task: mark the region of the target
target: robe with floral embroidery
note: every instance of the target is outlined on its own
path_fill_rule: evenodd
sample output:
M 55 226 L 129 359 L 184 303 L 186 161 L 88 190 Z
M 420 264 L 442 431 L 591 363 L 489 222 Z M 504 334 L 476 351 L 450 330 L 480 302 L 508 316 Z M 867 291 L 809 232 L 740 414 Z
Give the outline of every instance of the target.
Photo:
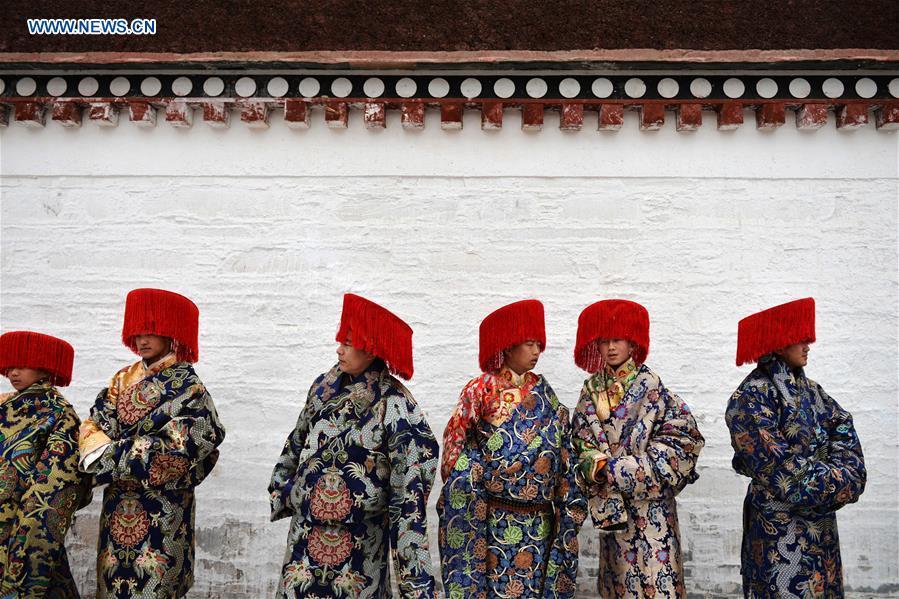
M 0 398 L 0 597 L 75 599 L 79 597 L 68 563 L 64 539 L 76 510 L 90 501 L 89 481 L 77 471 L 79 417 L 57 389 L 47 382 L 38 382 L 21 391 Z
M 751 478 L 744 504 L 744 522 L 741 563 L 745 598 L 843 598 L 842 568 L 835 511 L 858 500 L 865 487 L 866 473 L 861 446 L 850 415 L 816 383 L 808 379 L 802 370 L 793 370 L 780 358 L 772 354 L 764 357 L 734 393 L 728 403 L 726 418 L 734 451 L 733 466 L 738 473 Z
M 434 599 L 437 595 L 428 542 L 426 512 L 427 499 L 436 473 L 439 447 L 419 406 L 405 387 L 390 374 L 380 358 L 356 377 L 345 374 L 336 366 L 316 379 L 309 391 L 305 405 L 273 471 L 269 488 L 272 521 L 291 516 L 287 551 L 277 594 L 278 598 L 329 599 L 386 599 L 391 596 L 388 567 L 388 549 L 392 555 L 398 589 L 403 599 Z
M 542 376 L 529 372 L 520 377 L 505 368 L 498 372 L 484 374 L 467 383 L 444 434 L 443 489 L 437 505 L 440 518 L 439 540 L 445 593 L 449 599 L 480 599 L 513 597 L 517 599 L 572 598 L 575 592 L 578 561 L 578 531 L 586 515 L 586 498 L 582 494 L 571 444 L 569 414 Z
M 625 522 L 625 530 L 600 535 L 599 592 L 603 598 L 682 598 L 686 596 L 679 528 L 675 497 L 685 486 L 699 478 L 694 469 L 704 440 L 688 407 L 678 396 L 670 392 L 649 368 L 629 360 L 620 373 L 601 371 L 586 380 L 573 418 L 574 444 L 589 482 L 590 512 L 597 526 Z M 624 384 L 622 400 L 609 411 L 597 404 L 616 381 Z M 598 453 L 605 454 L 605 466 L 595 475 L 594 456 Z
M 171 355 L 148 368 L 141 361 L 124 368 L 114 376 L 108 388 L 100 392 L 85 424 L 101 430 L 111 441 L 102 454 L 87 470 L 94 475 L 94 485 L 106 485 L 100 522 L 97 565 L 97 598 L 172 598 L 184 596 L 193 584 L 194 538 L 194 488 L 204 480 L 218 460 L 218 448 L 225 434 L 211 397 L 190 363 L 178 361 Z

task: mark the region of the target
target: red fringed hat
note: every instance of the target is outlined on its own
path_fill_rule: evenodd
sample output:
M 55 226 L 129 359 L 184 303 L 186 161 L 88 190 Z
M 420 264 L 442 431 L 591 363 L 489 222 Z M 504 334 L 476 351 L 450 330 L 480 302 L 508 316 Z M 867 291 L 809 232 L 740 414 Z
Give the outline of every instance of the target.
M 589 372 L 596 372 L 603 367 L 603 361 L 598 348 L 598 341 L 602 339 L 626 339 L 637 345 L 632 357 L 636 363 L 641 364 L 645 362 L 649 349 L 649 316 L 646 308 L 635 302 L 618 299 L 611 299 L 597 302 L 586 307 L 579 316 L 576 345 L 574 353 L 575 362 L 581 368 Z
M 510 347 L 532 339 L 540 343 L 541 351 L 545 350 L 546 342 L 544 308 L 540 301 L 531 299 L 515 302 L 500 308 L 488 315 L 480 324 L 479 335 L 480 342 L 479 363 L 482 372 L 491 372 L 501 368 L 503 361 L 502 351 Z
M 0 338 L 0 370 L 4 375 L 12 368 L 30 368 L 48 372 L 51 376 L 51 384 L 59 386 L 67 386 L 71 380 L 74 357 L 74 349 L 68 342 L 52 336 L 30 331 L 14 331 L 5 333 Z
M 374 355 L 382 359 L 392 373 L 408 380 L 414 375 L 412 340 L 413 331 L 410 326 L 401 319 L 383 307 L 358 295 L 347 293 L 344 297 L 340 326 L 336 338 L 337 342 L 342 343 L 347 339 L 347 335 L 351 332 L 351 343 L 353 347 Z
M 750 362 L 755 362 L 764 355 L 796 343 L 815 342 L 815 303 L 813 298 L 804 298 L 779 305 L 762 311 L 742 319 L 738 325 L 738 334 L 736 360 L 737 366 Z
M 136 335 L 149 334 L 171 338 L 175 341 L 177 358 L 181 361 L 196 362 L 198 358 L 198 332 L 199 310 L 191 300 L 177 293 L 159 289 L 142 288 L 133 290 L 127 295 L 122 336 L 123 343 L 138 354 L 134 338 Z

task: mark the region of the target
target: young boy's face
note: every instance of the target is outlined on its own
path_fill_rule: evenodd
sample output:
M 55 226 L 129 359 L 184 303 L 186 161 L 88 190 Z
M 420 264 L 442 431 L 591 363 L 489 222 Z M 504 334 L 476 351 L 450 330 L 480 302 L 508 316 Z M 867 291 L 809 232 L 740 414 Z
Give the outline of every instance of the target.
M 504 350 L 503 357 L 504 365 L 518 374 L 522 374 L 533 369 L 536 365 L 539 359 L 541 352 L 540 342 L 536 340 L 527 340 L 524 342 L 516 345 Z
M 135 344 L 138 353 L 144 361 L 151 364 L 163 357 L 170 351 L 171 345 L 171 341 L 168 337 L 164 337 L 150 334 L 135 335 Z
M 604 361 L 612 368 L 616 368 L 628 360 L 632 354 L 634 349 L 634 344 L 628 340 L 624 339 L 601 339 L 598 344 L 599 351 Z
M 12 385 L 16 391 L 21 391 L 42 380 L 49 377 L 48 373 L 42 370 L 27 368 L 15 367 L 6 371 L 6 375 L 9 379 Z

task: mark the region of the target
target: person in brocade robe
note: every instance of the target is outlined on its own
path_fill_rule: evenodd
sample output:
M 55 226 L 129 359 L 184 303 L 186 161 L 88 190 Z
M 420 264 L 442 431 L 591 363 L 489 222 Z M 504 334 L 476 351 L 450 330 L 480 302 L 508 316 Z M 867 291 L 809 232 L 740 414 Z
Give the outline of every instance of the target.
M 412 328 L 388 310 L 358 295 L 346 294 L 337 338 L 338 363 L 313 382 L 296 425 L 288 437 L 273 472 L 269 488 L 272 521 L 291 516 L 287 548 L 277 594 L 278 598 L 314 599 L 347 598 L 386 599 L 391 596 L 388 551 L 392 557 L 397 585 L 402 599 L 434 599 L 437 594 L 427 536 L 426 504 L 436 473 L 439 447 L 424 415 L 409 390 L 393 375 L 409 380 L 413 375 Z
M 31 331 L 14 331 L 0 335 L 0 372 L 9 379 L 15 392 L 0 394 L 0 597 L 7 599 L 43 598 L 78 599 L 79 595 L 69 567 L 64 540 L 76 510 L 90 502 L 90 482 L 77 471 L 79 417 L 56 387 L 70 384 L 74 355 L 73 346 L 60 339 Z
M 835 511 L 858 500 L 864 490 L 867 477 L 861 445 L 850 414 L 805 374 L 810 344 L 815 341 L 815 303 L 811 297 L 783 304 L 744 318 L 739 322 L 736 365 L 757 361 L 756 367 L 741 383 L 728 402 L 726 418 L 734 451 L 733 468 L 750 480 L 743 508 L 743 537 L 741 559 L 744 597 L 755 599 L 843 598 L 843 576 Z
M 437 506 L 440 518 L 439 541 L 445 591 L 449 599 L 534 598 L 571 599 L 575 594 L 578 559 L 577 533 L 586 515 L 586 499 L 582 493 L 571 443 L 568 409 L 560 403 L 546 379 L 532 371 L 546 345 L 543 304 L 536 300 L 525 300 L 505 306 L 487 316 L 480 326 L 480 366 L 483 374 L 466 384 L 444 434 L 444 453 L 441 467 L 444 484 Z
M 141 360 L 118 371 L 97 397 L 88 419 L 81 425 L 80 448 L 80 469 L 93 476 L 94 486 L 105 486 L 100 522 L 97 563 L 97 598 L 174 598 L 184 596 L 193 584 L 195 489 L 214 468 L 225 433 L 212 400 L 192 365 L 198 358 L 198 308 L 188 298 L 172 292 L 155 289 L 135 289 L 127 295 L 122 340 Z
M 649 350 L 649 314 L 643 306 L 626 300 L 604 300 L 588 306 L 579 317 L 575 363 L 592 374 L 584 383 L 573 420 L 573 439 L 590 497 L 590 514 L 600 531 L 599 594 L 605 598 L 686 598 L 682 552 L 675 496 L 698 477 L 695 464 L 705 442 L 687 405 L 665 387 L 659 377 L 644 364 Z

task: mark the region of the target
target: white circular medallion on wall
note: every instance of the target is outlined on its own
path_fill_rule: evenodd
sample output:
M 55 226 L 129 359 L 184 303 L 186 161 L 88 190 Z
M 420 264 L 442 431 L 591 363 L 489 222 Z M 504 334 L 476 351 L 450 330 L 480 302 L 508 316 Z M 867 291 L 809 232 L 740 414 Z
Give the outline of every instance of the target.
M 274 77 L 267 83 L 267 90 L 271 97 L 278 98 L 285 96 L 289 90 L 289 85 L 286 79 L 282 77 Z
M 890 81 L 888 88 L 890 93 L 893 97 L 899 98 L 899 78 L 895 78 Z
M 733 99 L 741 97 L 745 91 L 745 85 L 740 79 L 734 78 L 728 78 L 723 85 L 723 90 L 726 96 Z
M 630 78 L 625 84 L 625 93 L 632 98 L 640 98 L 646 93 L 646 86 L 642 79 L 638 78 Z
M 203 90 L 206 95 L 212 97 L 216 97 L 223 93 L 225 88 L 225 82 L 219 77 L 210 77 L 205 80 L 203 84 Z
M 352 92 L 353 86 L 351 81 L 347 78 L 343 77 L 335 78 L 331 85 L 331 92 L 335 97 L 342 98 L 349 96 Z
M 172 90 L 174 94 L 180 97 L 186 96 L 191 93 L 193 86 L 192 81 L 187 77 L 182 76 L 174 80 L 172 84 Z
M 707 98 L 712 93 L 712 84 L 705 78 L 700 77 L 692 80 L 690 86 L 690 91 L 693 96 L 700 99 Z
M 49 95 L 56 97 L 60 96 L 65 93 L 67 88 L 67 84 L 66 80 L 60 77 L 54 77 L 48 81 L 47 86 L 47 91 Z M 1 89 L 0 93 L 2 93 Z
M 246 98 L 255 94 L 257 89 L 256 81 L 250 77 L 240 77 L 235 84 L 235 93 L 239 96 Z
M 396 92 L 399 97 L 406 98 L 412 97 L 416 93 L 417 85 L 413 78 L 405 77 L 396 82 L 395 86 Z
M 482 91 L 482 86 L 479 80 L 472 78 L 467 78 L 461 83 L 460 90 L 465 98 L 469 98 L 469 99 L 478 97 Z
M 500 98 L 509 98 L 515 93 L 515 85 L 513 81 L 507 78 L 501 78 L 495 82 L 493 88 L 495 95 Z
M 450 85 L 446 79 L 438 77 L 431 80 L 428 85 L 428 92 L 432 97 L 439 98 L 445 97 L 450 92 Z
M 871 79 L 866 77 L 858 80 L 855 85 L 856 93 L 862 98 L 868 99 L 873 97 L 877 92 L 877 84 Z
M 778 86 L 774 80 L 770 78 L 763 78 L 756 82 L 756 92 L 763 98 L 768 99 L 772 98 L 777 94 Z
M 559 84 L 559 94 L 568 99 L 574 98 L 580 94 L 581 86 L 577 80 L 569 77 L 562 80 Z
M 320 84 L 317 79 L 310 77 L 306 77 L 300 81 L 299 88 L 298 88 L 301 95 L 308 98 L 318 95 L 320 88 Z
M 99 83 L 94 77 L 85 77 L 78 82 L 78 93 L 82 96 L 87 97 L 91 97 L 95 95 L 99 88 Z
M 608 78 L 597 78 L 592 82 L 591 89 L 594 96 L 598 98 L 607 98 L 614 92 L 614 84 Z
M 37 87 L 36 81 L 30 77 L 25 77 L 18 80 L 16 84 L 16 93 L 21 96 L 30 96 L 36 91 Z
M 148 77 L 143 79 L 140 85 L 141 94 L 148 97 L 153 97 L 160 93 L 162 86 L 161 81 L 155 77 Z
M 531 78 L 526 85 L 526 90 L 525 90 L 529 97 L 536 99 L 542 98 L 548 92 L 548 86 L 545 80 L 541 78 Z
M 377 98 L 383 95 L 386 88 L 384 82 L 379 78 L 373 77 L 366 80 L 363 85 L 363 92 L 367 98 Z
M 811 85 L 805 78 L 795 78 L 790 81 L 789 88 L 789 92 L 793 97 L 802 99 L 807 97 L 811 92 Z
M 110 83 L 110 92 L 113 96 L 120 97 L 125 95 L 129 92 L 131 85 L 130 81 L 126 78 L 121 76 L 113 79 Z
M 669 99 L 675 97 L 679 91 L 679 84 L 672 78 L 664 78 L 659 81 L 657 87 L 658 93 L 664 98 Z
M 829 98 L 837 98 L 843 95 L 845 88 L 843 83 L 839 79 L 833 78 L 827 78 L 822 85 L 822 90 L 825 96 Z

